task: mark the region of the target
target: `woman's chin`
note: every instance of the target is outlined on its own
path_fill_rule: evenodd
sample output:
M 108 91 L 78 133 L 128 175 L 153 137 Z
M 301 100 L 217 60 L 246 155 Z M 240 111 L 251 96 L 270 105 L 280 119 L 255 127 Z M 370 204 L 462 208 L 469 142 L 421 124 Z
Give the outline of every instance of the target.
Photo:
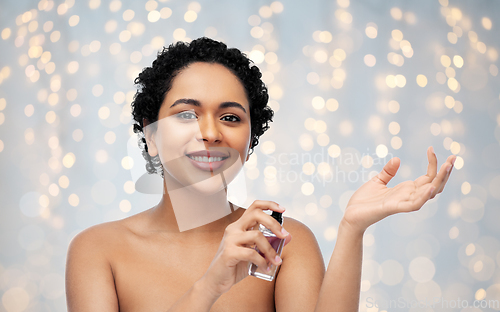
M 202 181 L 194 183 L 187 183 L 185 187 L 187 191 L 200 194 L 206 196 L 210 196 L 225 190 L 226 186 L 220 175 L 215 176 L 211 177 Z

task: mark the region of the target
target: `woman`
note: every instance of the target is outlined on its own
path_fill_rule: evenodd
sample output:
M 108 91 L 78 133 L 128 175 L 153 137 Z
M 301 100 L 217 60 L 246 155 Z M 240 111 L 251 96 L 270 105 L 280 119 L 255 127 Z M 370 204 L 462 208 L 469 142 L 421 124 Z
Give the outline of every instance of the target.
M 355 192 L 349 202 L 339 228 L 336 245 L 326 273 L 318 244 L 312 232 L 298 221 L 285 217 L 284 228 L 263 210 L 283 212 L 284 208 L 272 201 L 256 201 L 248 208 L 235 207 L 220 195 L 237 170 L 230 164 L 244 164 L 274 115 L 267 105 L 268 95 L 259 71 L 238 49 L 227 49 L 225 44 L 206 38 L 199 38 L 188 44 L 180 42 L 163 50 L 150 67 L 145 69 L 135 81 L 140 86 L 133 104 L 134 130 L 143 135 L 142 143 L 149 173 L 159 171 L 164 179 L 164 193 L 161 201 L 155 207 L 125 219 L 94 226 L 81 232 L 72 240 L 68 252 L 66 278 L 68 311 L 337 311 L 354 311 L 358 309 L 361 272 L 363 232 L 372 224 L 391 214 L 418 210 L 426 201 L 442 191 L 451 172 L 455 157 L 451 155 L 437 173 L 437 159 L 431 147 L 427 152 L 429 163 L 427 173 L 414 181 L 406 181 L 392 188 L 385 187 L 399 169 L 399 158 L 391 158 L 380 173 Z M 220 207 L 230 207 L 230 213 L 210 223 L 180 229 L 178 214 L 193 209 L 197 211 L 193 216 Z M 280 268 L 271 282 L 248 276 L 247 268 L 249 261 L 263 268 L 272 263 Z M 287 244 L 280 258 L 260 231 L 251 230 L 259 224 L 264 225 Z M 218 158 L 198 158 L 216 152 Z M 205 198 L 215 198 L 208 206 Z M 181 196 L 173 195 L 175 190 L 181 190 Z M 263 257 L 255 250 L 255 246 L 263 253 Z M 203 196 L 185 196 L 197 193 Z

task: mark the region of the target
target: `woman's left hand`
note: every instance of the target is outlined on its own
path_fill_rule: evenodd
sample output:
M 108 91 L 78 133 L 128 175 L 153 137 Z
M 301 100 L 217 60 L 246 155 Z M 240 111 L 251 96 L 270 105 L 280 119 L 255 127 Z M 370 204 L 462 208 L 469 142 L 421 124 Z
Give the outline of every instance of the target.
M 392 214 L 419 210 L 427 201 L 443 191 L 445 185 L 450 175 L 456 156 L 450 155 L 437 174 L 437 158 L 431 146 L 427 151 L 429 164 L 428 165 L 427 174 L 421 176 L 414 181 L 405 181 L 391 188 L 386 187 L 390 180 L 395 176 L 400 164 L 399 158 L 395 157 L 390 160 L 383 168 L 381 172 L 360 187 L 352 196 L 347 205 L 344 216 L 342 221 L 358 231 L 362 233 L 371 225 Z

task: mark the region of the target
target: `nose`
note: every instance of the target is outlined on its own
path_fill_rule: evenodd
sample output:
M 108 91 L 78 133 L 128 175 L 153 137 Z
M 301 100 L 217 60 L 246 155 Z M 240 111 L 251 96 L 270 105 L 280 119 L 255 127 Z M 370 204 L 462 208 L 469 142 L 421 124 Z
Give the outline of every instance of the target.
M 198 136 L 198 140 L 202 141 L 209 144 L 216 143 L 221 141 L 222 135 L 216 121 L 212 118 L 207 116 L 208 117 L 202 118 L 198 121 L 200 132 Z

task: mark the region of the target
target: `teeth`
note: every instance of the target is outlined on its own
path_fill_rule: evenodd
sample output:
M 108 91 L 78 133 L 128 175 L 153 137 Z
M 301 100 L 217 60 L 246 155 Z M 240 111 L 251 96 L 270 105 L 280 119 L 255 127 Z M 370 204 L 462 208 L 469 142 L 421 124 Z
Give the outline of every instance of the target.
M 201 162 L 213 162 L 220 161 L 224 158 L 222 157 L 209 157 L 203 156 L 205 157 L 197 156 L 187 156 L 190 158 L 196 161 Z

